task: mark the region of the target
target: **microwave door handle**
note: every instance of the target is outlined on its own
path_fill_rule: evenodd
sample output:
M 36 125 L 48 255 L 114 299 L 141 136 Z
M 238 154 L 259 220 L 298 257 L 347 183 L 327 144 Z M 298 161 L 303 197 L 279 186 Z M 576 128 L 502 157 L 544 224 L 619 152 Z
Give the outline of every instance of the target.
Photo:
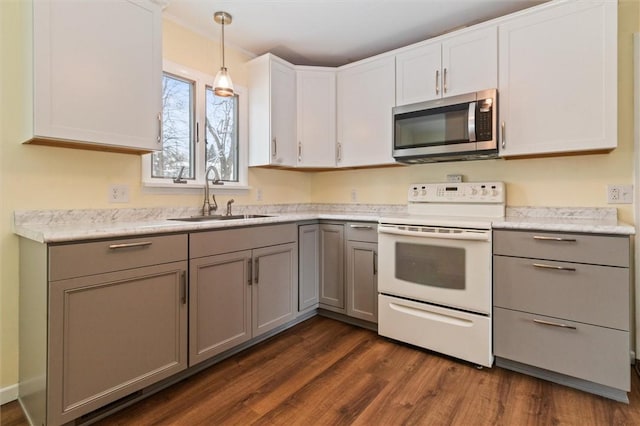
M 475 118 L 476 106 L 476 102 L 470 102 L 468 112 L 468 134 L 470 142 L 476 142 L 476 133 Z

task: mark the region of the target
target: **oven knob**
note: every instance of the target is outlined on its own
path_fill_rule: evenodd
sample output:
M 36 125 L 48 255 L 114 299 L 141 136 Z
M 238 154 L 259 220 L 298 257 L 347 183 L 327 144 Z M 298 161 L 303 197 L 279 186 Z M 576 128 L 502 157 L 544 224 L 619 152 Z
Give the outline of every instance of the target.
M 419 192 L 416 190 L 413 191 L 413 196 L 416 197 L 419 195 Z
M 481 195 L 486 196 L 488 193 L 487 189 L 483 188 L 481 194 Z
M 497 197 L 499 195 L 499 191 L 497 189 L 493 189 L 492 192 L 492 196 Z
M 478 192 L 476 188 L 472 188 L 471 193 L 473 195 L 477 195 Z
M 421 194 L 422 196 L 426 196 L 427 194 L 427 193 L 426 189 L 422 189 Z

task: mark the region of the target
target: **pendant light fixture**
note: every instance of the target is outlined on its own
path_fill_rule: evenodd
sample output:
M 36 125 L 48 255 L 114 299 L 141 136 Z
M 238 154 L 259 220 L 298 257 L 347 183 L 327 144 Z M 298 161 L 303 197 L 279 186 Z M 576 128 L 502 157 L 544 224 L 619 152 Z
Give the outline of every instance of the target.
M 222 25 L 221 50 L 222 54 L 222 66 L 216 75 L 213 83 L 214 89 L 214 93 L 218 96 L 226 97 L 235 95 L 234 94 L 233 84 L 225 64 L 224 41 L 224 27 L 232 22 L 232 18 L 230 14 L 222 11 L 219 11 L 214 13 L 214 21 L 217 23 Z

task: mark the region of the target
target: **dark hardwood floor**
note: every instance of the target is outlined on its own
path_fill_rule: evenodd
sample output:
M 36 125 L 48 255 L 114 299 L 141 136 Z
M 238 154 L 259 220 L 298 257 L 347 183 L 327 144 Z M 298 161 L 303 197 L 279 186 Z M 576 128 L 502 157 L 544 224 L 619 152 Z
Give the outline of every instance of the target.
M 633 370 L 629 405 L 617 402 L 499 368 L 478 370 L 472 365 L 381 338 L 372 332 L 322 317 L 315 317 L 279 335 L 150 397 L 97 423 L 105 425 L 412 425 L 640 425 L 640 381 Z M 3 426 L 21 426 L 27 424 L 16 401 L 1 407 L 0 422 Z

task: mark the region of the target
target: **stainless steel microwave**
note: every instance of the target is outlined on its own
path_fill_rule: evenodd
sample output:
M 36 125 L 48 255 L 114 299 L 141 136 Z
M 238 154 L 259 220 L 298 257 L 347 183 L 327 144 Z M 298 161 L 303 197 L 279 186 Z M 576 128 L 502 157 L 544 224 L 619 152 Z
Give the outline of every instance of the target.
M 497 89 L 477 92 L 408 105 L 393 107 L 393 157 L 399 162 L 412 164 L 417 163 L 496 158 L 498 155 L 497 118 Z

